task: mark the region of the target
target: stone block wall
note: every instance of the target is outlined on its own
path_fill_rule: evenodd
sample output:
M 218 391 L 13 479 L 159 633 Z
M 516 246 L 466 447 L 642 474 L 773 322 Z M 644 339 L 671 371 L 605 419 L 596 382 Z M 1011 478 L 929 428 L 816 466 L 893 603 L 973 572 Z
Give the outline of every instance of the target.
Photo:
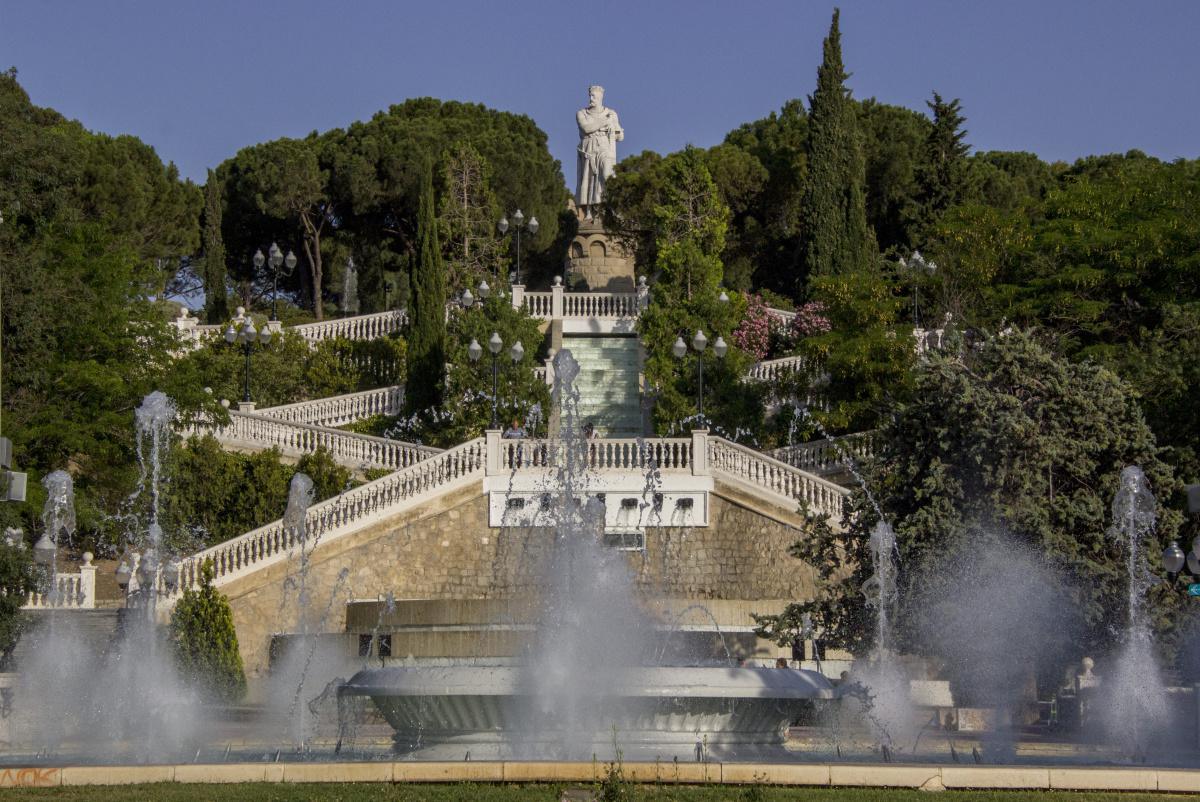
M 545 529 L 521 530 L 488 528 L 487 499 L 476 487 L 451 493 L 424 506 L 328 544 L 318 544 L 309 559 L 306 576 L 299 577 L 299 557 L 235 581 L 222 589 L 230 599 L 247 674 L 255 678 L 267 672 L 271 634 L 301 631 L 298 600 L 302 592 L 309 598 L 307 632 L 340 632 L 346 628 L 346 603 L 355 599 L 375 599 L 390 592 L 398 599 L 501 599 L 536 595 L 540 567 L 552 542 L 552 532 Z M 816 587 L 812 568 L 788 556 L 787 549 L 799 534 L 794 528 L 715 495 L 710 497 L 710 527 L 648 529 L 645 550 L 627 554 L 639 590 L 650 597 L 744 600 L 776 600 L 809 598 Z
M 569 285 L 573 287 L 580 283 L 592 292 L 631 292 L 635 291 L 634 261 L 616 239 L 609 237 L 601 225 L 594 221 L 582 221 L 577 233 L 569 247 L 565 267 Z

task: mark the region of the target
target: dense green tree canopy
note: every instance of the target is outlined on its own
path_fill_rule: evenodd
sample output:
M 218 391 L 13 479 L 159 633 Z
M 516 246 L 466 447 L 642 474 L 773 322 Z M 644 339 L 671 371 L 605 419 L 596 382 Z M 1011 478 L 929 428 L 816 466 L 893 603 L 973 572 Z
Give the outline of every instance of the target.
M 937 654 L 938 645 L 923 641 L 921 600 L 938 596 L 963 573 L 972 553 L 993 540 L 1030 551 L 1036 560 L 1059 576 L 1084 621 L 1080 630 L 1061 634 L 1071 641 L 1073 658 L 1111 647 L 1116 633 L 1123 631 L 1127 607 L 1125 553 L 1119 540 L 1109 535 L 1111 504 L 1122 468 L 1135 464 L 1142 466 L 1161 505 L 1158 526 L 1141 554 L 1151 570 L 1181 522 L 1181 514 L 1166 505 L 1176 487 L 1171 470 L 1162 460 L 1131 387 L 1110 371 L 1091 363 L 1075 364 L 1054 355 L 1031 334 L 1015 330 L 984 341 L 979 348 L 929 358 L 917 368 L 915 393 L 882 424 L 866 483 L 897 533 L 900 600 L 896 621 L 899 648 Z M 821 596 L 808 608 L 831 640 L 861 654 L 872 646 L 873 615 L 860 588 L 872 572 L 867 533 L 879 518 L 861 489 L 856 490 L 841 534 L 819 525 L 792 549 L 815 566 L 827 582 Z M 1149 607 L 1162 631 L 1178 623 L 1180 596 L 1157 584 Z M 798 621 L 799 606 L 769 624 L 780 637 Z
M 30 474 L 30 499 L 24 506 L 4 505 L 0 514 L 32 531 L 41 499 L 39 478 L 54 469 L 68 468 L 76 480 L 81 533 L 93 533 L 105 524 L 101 510 L 114 510 L 131 485 L 132 411 L 143 395 L 155 388 L 169 366 L 170 340 L 161 309 L 151 299 L 160 294 L 183 260 L 198 248 L 200 192 L 193 184 L 180 181 L 173 165 L 163 165 L 151 148 L 133 138 L 96 135 L 52 111 L 34 106 L 11 72 L 0 76 L 0 285 L 3 292 L 3 434 L 13 439 L 17 466 Z
M 390 304 L 404 306 L 409 296 L 408 273 L 418 254 L 417 237 L 422 164 L 435 159 L 443 229 L 460 243 L 465 222 L 447 206 L 446 193 L 455 191 L 454 176 L 462 178 L 464 159 L 471 160 L 470 174 L 483 182 L 469 190 L 469 228 L 484 238 L 483 223 L 494 224 L 502 212 L 521 208 L 526 217 L 538 217 L 539 233 L 522 237 L 523 260 L 540 281 L 560 270 L 560 220 L 567 198 L 559 164 L 548 153 L 545 135 L 528 117 L 492 110 L 483 106 L 421 98 L 396 105 L 370 119 L 299 140 L 281 139 L 244 149 L 218 169 L 225 199 L 224 232 L 231 274 L 242 282 L 244 299 L 249 302 L 270 283 L 268 275 L 253 275 L 250 257 L 276 240 L 285 251 L 293 249 L 305 267 L 283 282 L 284 289 L 313 305 L 312 284 L 320 279 L 320 296 L 339 293 L 341 270 L 351 256 L 359 269 L 359 295 L 364 313 L 384 308 L 384 281 L 391 281 Z M 507 241 L 487 242 L 486 259 L 502 269 Z
M 747 356 L 733 345 L 732 332 L 746 305 L 735 292 L 727 302 L 721 302 L 723 267 L 721 259 L 730 214 L 707 166 L 707 154 L 691 147 L 662 161 L 662 184 L 654 197 L 655 283 L 649 307 L 642 313 L 637 325 L 646 349 L 644 373 L 654 395 L 654 421 L 660 432 L 675 433 L 684 421 L 698 415 L 696 359 L 704 359 L 708 377 L 705 416 L 729 436 L 738 431 L 756 435 L 762 415 L 760 399 L 756 387 L 744 385 L 738 379 L 748 363 Z M 722 336 L 730 349 L 723 361 L 716 358 L 711 347 L 699 355 L 690 349 L 683 362 L 671 352 L 677 337 L 690 344 L 697 330 L 703 331 L 710 344 Z

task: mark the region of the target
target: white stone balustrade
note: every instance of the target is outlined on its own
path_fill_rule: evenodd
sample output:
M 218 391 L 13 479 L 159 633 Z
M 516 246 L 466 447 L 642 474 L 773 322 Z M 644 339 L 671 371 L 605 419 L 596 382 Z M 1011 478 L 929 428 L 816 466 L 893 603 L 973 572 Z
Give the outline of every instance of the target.
M 747 372 L 746 377 L 753 381 L 774 381 L 787 374 L 799 372 L 804 373 L 811 373 L 810 361 L 804 356 L 790 356 L 777 359 L 763 361 L 754 364 Z
M 513 294 L 513 305 L 519 308 L 523 306 L 527 314 L 538 319 L 549 320 L 566 318 L 575 319 L 608 319 L 637 318 L 644 307 L 644 299 L 640 293 L 567 293 L 561 285 L 555 285 L 550 292 L 523 292 Z
M 61 572 L 55 573 L 51 587 L 44 592 L 32 593 L 22 608 L 28 610 L 64 609 L 94 609 L 96 605 L 96 566 L 92 564 L 93 556 L 90 552 L 85 552 L 83 556 L 84 561 L 78 573 Z
M 841 470 L 847 467 L 847 457 L 856 462 L 870 458 L 874 452 L 875 431 L 868 431 L 830 439 L 825 439 L 778 448 L 770 452 L 771 456 L 796 468 L 816 473 L 826 473 Z
M 770 307 L 766 307 L 766 313 L 780 323 L 786 326 L 791 324 L 791 321 L 796 317 L 796 312 Z
M 307 513 L 303 530 L 286 526 L 279 520 L 186 558 L 181 563 L 179 586 L 173 594 L 163 585 L 158 592 L 172 604 L 185 590 L 199 585 L 201 565 L 208 559 L 213 560 L 215 585 L 219 586 L 283 560 L 297 547 L 314 548 L 317 542 L 327 543 L 424 502 L 428 498 L 482 478 L 485 464 L 484 438 L 477 438 L 451 449 L 437 453 L 414 464 L 310 507 Z
M 642 473 L 652 467 L 662 471 L 692 471 L 693 442 L 689 439 L 677 438 L 618 439 L 592 439 L 578 444 L 580 468 L 591 471 L 632 471 Z M 516 469 L 538 469 L 564 463 L 563 449 L 567 447 L 564 441 L 526 438 L 518 439 L 503 439 L 494 431 L 488 433 L 488 447 L 498 449 L 499 453 L 492 472 L 506 473 Z
M 382 388 L 261 409 L 256 413 L 286 421 L 324 427 L 338 427 L 364 420 L 379 415 L 397 415 L 402 409 L 404 398 L 404 385 L 396 385 Z
M 538 319 L 553 319 L 553 294 L 549 292 L 524 292 L 520 302 L 524 307 L 527 314 Z M 514 305 L 517 304 L 517 297 L 514 292 Z
M 291 422 L 255 412 L 229 410 L 230 422 L 224 426 L 190 425 L 182 428 L 184 436 L 211 434 L 225 446 L 250 450 L 262 450 L 276 446 L 284 456 L 298 458 L 324 447 L 338 464 L 355 469 L 378 469 L 399 470 L 439 453 L 440 449 L 412 444 L 401 441 L 359 434 L 308 424 Z
M 598 293 L 564 293 L 563 298 L 564 307 L 563 316 L 573 318 L 636 318 L 641 312 L 637 293 Z
M 938 329 L 913 328 L 913 333 L 917 355 L 922 356 L 926 355 L 929 351 L 942 349 L 945 339 L 946 329 L 942 328 Z
M 663 473 L 680 473 L 701 476 L 711 475 L 733 480 L 750 490 L 778 503 L 790 506 L 802 501 L 812 513 L 840 519 L 844 500 L 849 494 L 848 490 L 813 474 L 748 448 L 698 430 L 690 438 L 620 439 L 597 439 L 581 443 L 580 466 L 591 472 L 624 471 L 643 473 L 653 467 Z M 487 436 L 488 475 L 500 475 L 514 471 L 540 471 L 562 462 L 564 443 L 558 440 L 526 439 L 502 439 L 498 431 L 488 431 Z
M 369 340 L 377 339 L 400 331 L 409 324 L 407 310 L 389 310 L 384 312 L 325 320 L 295 326 L 291 329 L 312 344 L 326 339 Z
M 804 504 L 810 512 L 839 521 L 842 515 L 844 501 L 849 494 L 847 489 L 761 453 L 718 437 L 707 437 L 709 468 L 716 475 L 723 474 L 741 482 L 754 490 Z

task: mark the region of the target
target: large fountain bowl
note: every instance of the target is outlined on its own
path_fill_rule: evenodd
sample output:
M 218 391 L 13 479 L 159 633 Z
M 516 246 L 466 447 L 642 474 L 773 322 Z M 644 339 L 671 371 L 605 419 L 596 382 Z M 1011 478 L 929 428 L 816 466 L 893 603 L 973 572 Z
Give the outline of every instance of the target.
M 406 753 L 446 744 L 552 745 L 555 753 L 573 743 L 586 750 L 599 743 L 686 745 L 689 750 L 699 742 L 711 747 L 743 745 L 770 746 L 781 744 L 787 725 L 810 710 L 815 700 L 835 700 L 838 691 L 823 674 L 804 670 L 731 667 L 634 667 L 622 669 L 591 683 L 579 683 L 571 694 L 554 695 L 528 666 L 455 666 L 373 668 L 358 672 L 341 688 L 341 696 L 368 696 L 395 731 L 396 750 Z

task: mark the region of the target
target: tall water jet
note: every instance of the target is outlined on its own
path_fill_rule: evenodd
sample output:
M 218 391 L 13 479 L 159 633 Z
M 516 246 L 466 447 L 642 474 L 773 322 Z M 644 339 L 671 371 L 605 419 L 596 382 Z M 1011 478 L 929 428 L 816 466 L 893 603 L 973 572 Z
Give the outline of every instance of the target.
M 876 639 L 874 651 L 877 659 L 883 659 L 890 653 L 891 641 L 892 616 L 897 598 L 895 554 L 896 550 L 896 536 L 893 528 L 886 520 L 880 519 L 873 528 L 869 537 L 869 544 L 873 573 L 860 587 L 868 606 L 874 609 L 876 617 Z
M 139 488 L 148 488 L 150 495 L 150 524 L 158 524 L 160 501 L 160 488 L 163 459 L 170 441 L 171 428 L 176 416 L 176 409 L 172 400 L 159 390 L 146 395 L 135 413 L 137 440 L 137 455 L 141 469 Z
M 41 482 L 48 493 L 41 516 L 44 531 L 33 550 L 35 561 L 47 571 L 48 595 L 52 606 L 57 603 L 58 588 L 56 578 L 58 549 L 63 541 L 69 542 L 76 529 L 76 521 L 74 505 L 73 480 L 66 471 L 56 470 L 45 476 Z
M 1103 693 L 1108 702 L 1106 722 L 1109 733 L 1122 743 L 1134 759 L 1143 759 L 1150 740 L 1165 723 L 1168 713 L 1161 670 L 1155 652 L 1152 634 L 1144 606 L 1146 596 L 1153 580 L 1143 550 L 1144 539 L 1154 531 L 1157 521 L 1157 504 L 1143 471 L 1137 466 L 1128 466 L 1121 471 L 1118 490 L 1112 504 L 1113 524 L 1108 533 L 1125 549 L 1128 598 L 1127 625 L 1123 648 L 1104 679 Z

